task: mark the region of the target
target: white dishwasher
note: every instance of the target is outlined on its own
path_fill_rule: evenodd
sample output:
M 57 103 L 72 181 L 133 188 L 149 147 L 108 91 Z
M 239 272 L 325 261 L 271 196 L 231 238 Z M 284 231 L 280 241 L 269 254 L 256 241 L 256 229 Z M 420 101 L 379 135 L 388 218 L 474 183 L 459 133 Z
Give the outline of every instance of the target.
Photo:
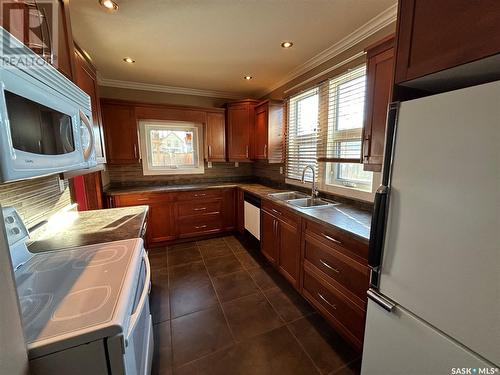
M 246 231 L 253 235 L 256 239 L 260 241 L 260 214 L 261 202 L 260 198 L 246 192 L 244 194 L 244 226 Z

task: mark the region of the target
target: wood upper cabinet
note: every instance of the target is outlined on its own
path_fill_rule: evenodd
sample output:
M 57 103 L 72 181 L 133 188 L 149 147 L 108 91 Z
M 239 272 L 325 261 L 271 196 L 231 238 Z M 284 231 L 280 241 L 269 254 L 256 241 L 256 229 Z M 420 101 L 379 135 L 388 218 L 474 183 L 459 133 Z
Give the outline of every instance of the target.
M 367 48 L 367 79 L 365 103 L 363 137 L 363 158 L 364 170 L 371 171 L 380 172 L 382 168 L 385 140 L 385 134 L 388 105 L 390 101 L 393 78 L 394 54 L 394 37 L 390 36 L 374 45 Z
M 83 55 L 83 54 L 77 46 L 75 49 L 75 83 L 90 96 L 92 111 L 93 128 L 94 132 L 95 144 L 97 163 L 102 164 L 106 162 L 104 138 L 104 131 L 102 125 L 102 119 L 101 108 L 98 91 L 96 71 L 94 67 Z
M 283 112 L 283 106 L 282 102 L 267 100 L 255 107 L 255 121 L 254 144 L 254 159 L 261 160 L 269 160 L 269 162 L 279 163 L 282 162 L 283 138 L 284 133 Z
M 101 104 L 106 147 L 107 159 L 108 164 L 131 164 L 136 163 L 140 160 L 137 123 L 135 113 L 135 107 L 131 105 L 113 103 L 102 100 Z
M 396 84 L 410 80 L 496 54 L 500 52 L 500 0 L 441 0 L 437 1 L 419 0 L 400 0 L 399 2 L 395 80 Z
M 205 131 L 205 159 L 208 161 L 226 161 L 226 140 L 225 117 L 225 112 L 207 112 L 207 115 Z
M 69 11 L 69 0 L 54 0 L 50 1 L 22 0 L 16 2 L 0 0 L 0 5 L 2 8 L 1 17 L 1 25 L 13 35 L 45 60 L 53 65 L 66 76 L 70 79 L 74 79 L 75 69 L 73 55 L 74 48 Z M 57 40 L 54 40 L 54 36 L 57 31 Z
M 252 100 L 243 100 L 243 101 L 228 103 L 227 105 L 227 113 L 228 159 L 231 161 L 240 161 L 247 162 L 252 160 L 254 147 L 254 121 L 255 107 L 258 103 L 258 101 Z

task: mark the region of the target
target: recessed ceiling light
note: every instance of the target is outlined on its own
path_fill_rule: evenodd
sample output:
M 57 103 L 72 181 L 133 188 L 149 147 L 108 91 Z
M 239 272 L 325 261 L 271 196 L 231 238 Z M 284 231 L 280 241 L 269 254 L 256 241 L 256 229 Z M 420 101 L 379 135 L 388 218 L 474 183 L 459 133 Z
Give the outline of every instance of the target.
M 285 48 L 289 48 L 293 46 L 293 42 L 289 41 L 286 41 L 281 43 L 281 47 Z
M 118 4 L 115 2 L 111 0 L 99 0 L 99 2 L 102 6 L 108 10 L 112 11 L 116 11 L 118 8 Z
M 133 59 L 129 57 L 126 57 L 122 60 L 125 62 L 131 64 L 135 63 L 135 59 L 134 61 Z
M 248 75 L 243 77 L 245 80 L 250 80 L 254 77 Z

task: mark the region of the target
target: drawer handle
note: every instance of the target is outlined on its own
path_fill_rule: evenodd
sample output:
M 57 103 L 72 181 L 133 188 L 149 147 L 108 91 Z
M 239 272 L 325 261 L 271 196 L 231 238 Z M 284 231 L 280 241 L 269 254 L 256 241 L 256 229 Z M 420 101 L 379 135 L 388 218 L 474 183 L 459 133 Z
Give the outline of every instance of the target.
M 202 197 L 206 196 L 206 194 L 195 194 L 194 197 Z
M 342 244 L 342 242 L 324 233 L 321 234 L 327 239 L 331 241 L 340 245 Z
M 195 229 L 202 229 L 207 227 L 207 225 L 203 225 L 199 226 L 195 226 Z
M 339 269 L 333 267 L 325 261 L 322 259 L 320 259 L 320 263 L 322 264 L 329 269 L 338 274 L 341 272 Z
M 206 207 L 201 207 L 203 208 L 195 208 L 192 210 L 197 211 L 203 211 L 207 209 Z
M 328 301 L 322 294 L 318 292 L 317 294 L 319 298 L 329 305 L 332 309 L 336 310 L 336 305 L 333 304 Z
M 272 211 L 273 212 L 279 215 L 281 215 L 283 214 L 279 211 L 275 209 L 271 209 Z
M 146 201 L 149 199 L 147 198 L 137 198 L 137 201 Z

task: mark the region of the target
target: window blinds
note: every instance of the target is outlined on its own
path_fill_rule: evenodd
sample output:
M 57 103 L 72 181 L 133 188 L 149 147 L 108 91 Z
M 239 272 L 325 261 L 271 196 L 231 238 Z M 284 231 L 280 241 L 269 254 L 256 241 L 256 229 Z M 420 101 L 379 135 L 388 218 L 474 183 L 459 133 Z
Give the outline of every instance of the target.
M 320 107 L 320 118 L 323 117 L 327 120 L 319 128 L 318 141 L 318 161 L 329 162 L 338 162 L 361 163 L 361 150 L 365 95 L 365 65 L 348 71 L 348 72 L 325 82 L 323 90 L 327 93 L 327 98 L 324 106 Z
M 300 180 L 305 166 L 313 165 L 317 171 L 317 162 L 332 162 L 361 163 L 361 145 L 364 109 L 365 87 L 365 67 L 364 65 L 322 83 L 316 87 L 289 98 L 286 105 L 288 115 L 287 122 L 285 143 L 286 147 L 286 173 L 288 178 Z M 312 181 L 312 173 L 308 170 L 306 174 L 306 181 Z
M 288 112 L 285 143 L 286 145 L 286 174 L 288 178 L 293 179 L 300 180 L 302 176 L 302 171 L 307 165 L 311 165 L 317 168 L 317 151 L 319 116 L 319 86 L 292 97 L 288 100 L 287 105 Z M 312 172 L 308 169 L 306 176 L 306 181 L 312 181 Z

